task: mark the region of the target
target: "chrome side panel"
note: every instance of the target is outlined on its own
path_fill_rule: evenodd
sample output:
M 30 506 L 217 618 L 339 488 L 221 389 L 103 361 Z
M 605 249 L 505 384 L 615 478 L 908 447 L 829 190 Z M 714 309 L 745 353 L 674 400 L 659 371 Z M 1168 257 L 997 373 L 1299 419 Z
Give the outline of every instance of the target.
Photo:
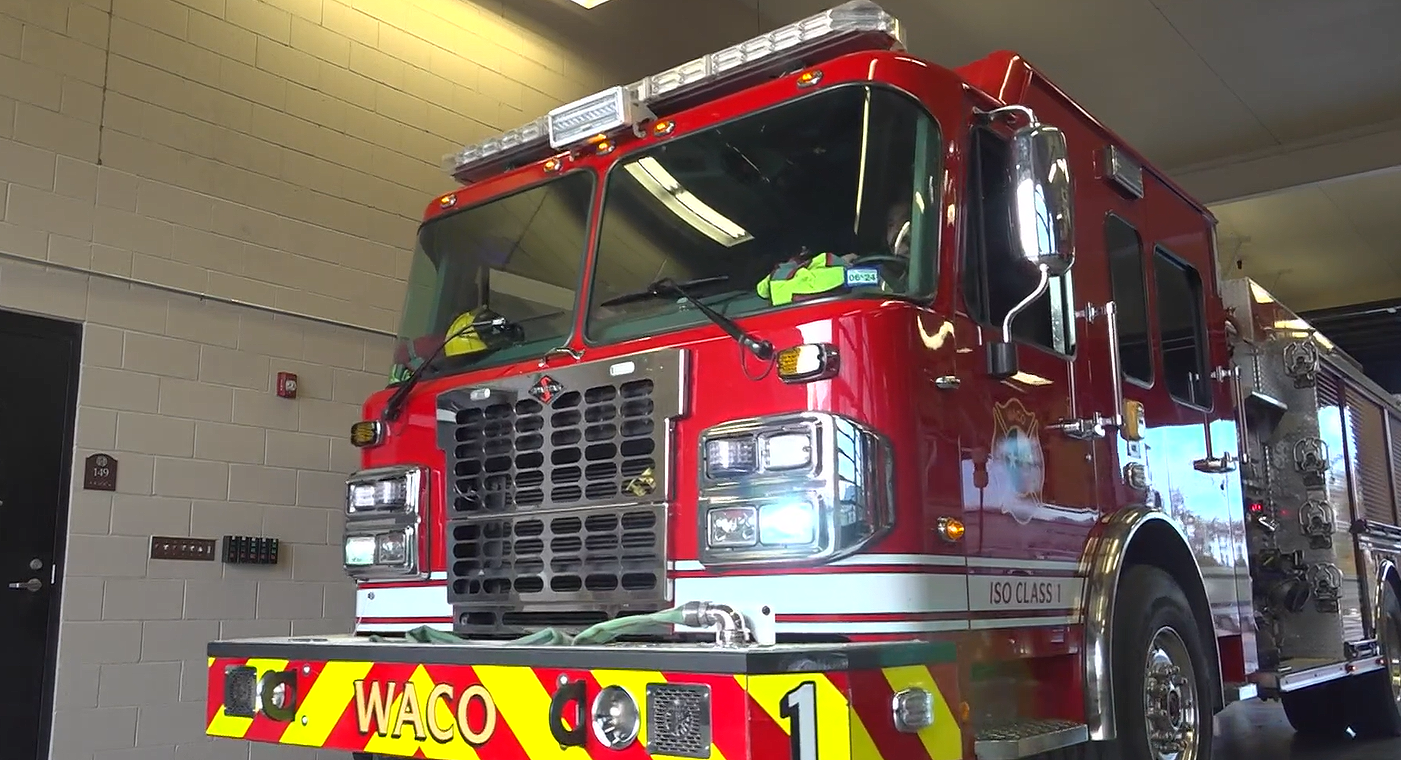
M 1348 644 L 1369 637 L 1366 607 L 1372 575 L 1351 531 L 1357 499 L 1349 468 L 1342 389 L 1357 383 L 1330 355 L 1325 342 L 1312 338 L 1308 326 L 1255 283 L 1243 279 L 1225 283 L 1222 295 L 1234 316 L 1237 331 L 1232 346 L 1246 418 L 1243 452 L 1250 465 L 1242 470 L 1246 507 L 1252 510 L 1246 526 L 1258 627 L 1258 652 L 1262 671 L 1274 671 L 1290 661 L 1342 662 L 1348 658 Z
M 1206 598 L 1205 583 L 1183 529 L 1161 511 L 1144 505 L 1124 508 L 1103 518 L 1100 529 L 1090 538 L 1081 565 L 1081 574 L 1086 577 L 1084 651 L 1085 714 L 1090 739 L 1096 741 L 1112 740 L 1117 736 L 1112 673 L 1113 625 L 1117 587 L 1131 546 L 1146 526 L 1157 523 L 1170 527 L 1186 557 L 1191 557 L 1195 578 L 1178 579 L 1185 586 L 1195 582 L 1196 589 L 1183 588 L 1189 597 Z M 1216 642 L 1212 639 L 1204 643 L 1213 648 Z

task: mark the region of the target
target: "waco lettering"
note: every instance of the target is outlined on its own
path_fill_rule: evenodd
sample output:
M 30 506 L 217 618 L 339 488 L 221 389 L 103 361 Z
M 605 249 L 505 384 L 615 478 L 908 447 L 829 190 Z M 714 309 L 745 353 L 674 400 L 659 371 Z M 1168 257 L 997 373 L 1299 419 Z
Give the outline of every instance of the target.
M 479 684 L 469 685 L 458 692 L 452 684 L 436 684 L 425 694 L 420 694 L 414 682 L 385 681 L 354 681 L 357 727 L 361 735 L 374 733 L 381 737 L 401 738 L 408 731 L 418 742 L 431 738 L 440 743 L 451 743 L 455 734 L 471 745 L 480 746 L 490 740 L 497 725 L 497 709 L 488 691 Z M 442 720 L 439 705 L 448 707 L 453 717 L 451 721 Z

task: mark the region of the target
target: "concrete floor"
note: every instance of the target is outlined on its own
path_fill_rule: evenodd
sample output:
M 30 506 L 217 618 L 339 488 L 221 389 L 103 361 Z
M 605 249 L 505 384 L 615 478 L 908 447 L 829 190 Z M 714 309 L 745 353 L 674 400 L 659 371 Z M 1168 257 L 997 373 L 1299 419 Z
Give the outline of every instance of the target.
M 1353 741 L 1317 742 L 1296 735 L 1289 725 L 1279 704 L 1254 701 L 1231 706 L 1217 717 L 1215 757 L 1219 760 L 1346 760 L 1390 760 L 1401 757 L 1401 739 L 1382 741 Z

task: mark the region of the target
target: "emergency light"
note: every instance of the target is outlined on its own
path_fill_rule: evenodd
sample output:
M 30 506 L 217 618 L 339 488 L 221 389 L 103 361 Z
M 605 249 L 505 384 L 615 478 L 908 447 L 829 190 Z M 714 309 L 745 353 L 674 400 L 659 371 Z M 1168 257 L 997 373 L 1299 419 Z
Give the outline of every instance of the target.
M 831 9 L 624 86 L 616 86 L 555 109 L 529 123 L 443 157 L 444 169 L 460 182 L 468 183 L 515 165 L 535 161 L 563 151 L 602 140 L 622 129 L 638 130 L 646 122 L 700 101 L 746 87 L 755 80 L 780 75 L 801 67 L 804 61 L 864 50 L 904 50 L 904 38 L 900 22 L 871 0 L 850 0 Z

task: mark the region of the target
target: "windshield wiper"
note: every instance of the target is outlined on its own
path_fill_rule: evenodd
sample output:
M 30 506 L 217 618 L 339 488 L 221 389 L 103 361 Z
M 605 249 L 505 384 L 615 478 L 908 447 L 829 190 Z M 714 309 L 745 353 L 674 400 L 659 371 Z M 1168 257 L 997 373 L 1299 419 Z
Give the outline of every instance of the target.
M 652 283 L 645 289 L 639 291 L 623 294 L 599 303 L 599 306 L 609 307 L 669 297 L 687 297 L 679 288 L 691 289 L 726 283 L 731 279 L 728 274 L 708 277 L 692 279 L 677 283 L 670 278 L 662 278 Z M 672 288 L 660 292 L 659 288 Z
M 727 282 L 730 278 L 727 274 L 713 277 L 700 278 L 678 283 L 669 278 L 660 279 L 652 283 L 644 290 L 626 294 L 601 302 L 599 306 L 612 306 L 655 299 L 679 297 L 698 310 L 710 321 L 763 362 L 773 358 L 774 348 L 771 342 L 751 336 L 732 319 L 714 310 L 690 293 L 688 289 Z
M 518 324 L 498 315 L 479 323 L 475 320 L 457 331 L 447 336 L 423 362 L 410 374 L 388 399 L 381 415 L 383 420 L 389 422 L 397 419 L 409 395 L 427 370 L 442 354 L 451 341 L 476 328 L 489 329 L 497 333 L 507 332 L 514 333 L 515 342 L 520 342 L 523 337 Z M 477 353 L 479 357 L 486 353 L 492 353 L 492 349 Z

